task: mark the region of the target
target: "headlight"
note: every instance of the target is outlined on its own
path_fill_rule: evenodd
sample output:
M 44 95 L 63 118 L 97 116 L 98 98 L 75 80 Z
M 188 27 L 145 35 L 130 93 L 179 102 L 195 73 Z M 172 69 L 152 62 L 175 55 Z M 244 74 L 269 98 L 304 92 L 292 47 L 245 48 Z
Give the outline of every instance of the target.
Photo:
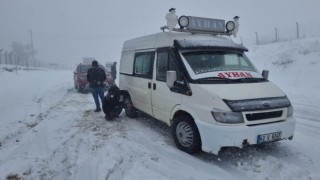
M 293 108 L 293 107 L 294 106 L 290 105 L 287 110 L 287 117 L 289 117 L 293 116 L 293 110 L 294 112 Z
M 238 112 L 228 112 L 215 109 L 211 112 L 215 120 L 222 123 L 234 124 L 239 123 L 244 123 L 244 119 L 243 118 L 242 113 Z

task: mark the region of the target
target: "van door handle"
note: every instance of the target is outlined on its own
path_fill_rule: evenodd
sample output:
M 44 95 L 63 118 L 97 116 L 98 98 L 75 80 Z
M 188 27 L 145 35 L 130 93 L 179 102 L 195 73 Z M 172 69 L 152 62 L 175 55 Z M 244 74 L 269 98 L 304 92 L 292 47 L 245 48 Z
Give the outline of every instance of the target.
M 148 89 L 151 89 L 151 82 L 148 82 Z
M 153 83 L 153 90 L 156 90 L 156 85 L 157 84 Z

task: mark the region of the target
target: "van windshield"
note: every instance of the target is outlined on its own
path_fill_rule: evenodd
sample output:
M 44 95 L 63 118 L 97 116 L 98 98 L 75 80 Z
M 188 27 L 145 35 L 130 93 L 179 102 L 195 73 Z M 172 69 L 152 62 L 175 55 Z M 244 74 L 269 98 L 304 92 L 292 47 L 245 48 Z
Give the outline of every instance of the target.
M 202 79 L 215 78 L 215 80 L 220 79 L 218 78 L 225 79 L 258 78 L 262 78 L 262 77 L 254 66 L 246 56 L 242 52 L 230 51 L 213 51 L 205 50 L 201 51 L 197 50 L 198 51 L 187 51 L 181 52 L 182 58 L 192 79 Z
M 189 65 L 195 74 L 199 74 L 217 71 L 233 71 L 237 70 L 246 71 L 252 71 L 257 72 L 256 68 L 252 65 L 248 58 L 243 54 L 239 53 L 228 52 L 206 51 L 195 51 L 191 52 L 187 52 L 183 53 L 182 54 Z

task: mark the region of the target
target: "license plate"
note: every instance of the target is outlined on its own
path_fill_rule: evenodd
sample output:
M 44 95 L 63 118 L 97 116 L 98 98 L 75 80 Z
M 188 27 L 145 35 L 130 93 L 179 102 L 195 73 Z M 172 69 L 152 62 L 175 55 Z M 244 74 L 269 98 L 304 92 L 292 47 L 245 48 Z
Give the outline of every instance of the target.
M 271 142 L 273 142 L 281 139 L 281 132 L 273 132 L 275 133 L 262 134 L 257 136 L 257 144 Z

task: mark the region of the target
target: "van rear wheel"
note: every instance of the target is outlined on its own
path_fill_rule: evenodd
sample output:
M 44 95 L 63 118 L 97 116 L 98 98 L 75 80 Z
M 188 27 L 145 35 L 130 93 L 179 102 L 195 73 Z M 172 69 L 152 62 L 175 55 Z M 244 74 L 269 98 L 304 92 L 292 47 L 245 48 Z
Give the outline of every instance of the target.
M 136 118 L 138 116 L 138 112 L 136 108 L 134 108 L 133 104 L 130 97 L 128 97 L 130 96 L 126 97 L 124 103 L 124 107 L 126 115 L 127 116 L 130 118 Z
M 187 115 L 181 115 L 178 117 L 174 118 L 174 121 L 172 127 L 172 132 L 174 140 L 175 143 L 178 148 L 179 149 L 188 153 L 191 154 L 198 152 L 201 148 L 201 141 L 198 129 L 196 125 L 191 117 Z

